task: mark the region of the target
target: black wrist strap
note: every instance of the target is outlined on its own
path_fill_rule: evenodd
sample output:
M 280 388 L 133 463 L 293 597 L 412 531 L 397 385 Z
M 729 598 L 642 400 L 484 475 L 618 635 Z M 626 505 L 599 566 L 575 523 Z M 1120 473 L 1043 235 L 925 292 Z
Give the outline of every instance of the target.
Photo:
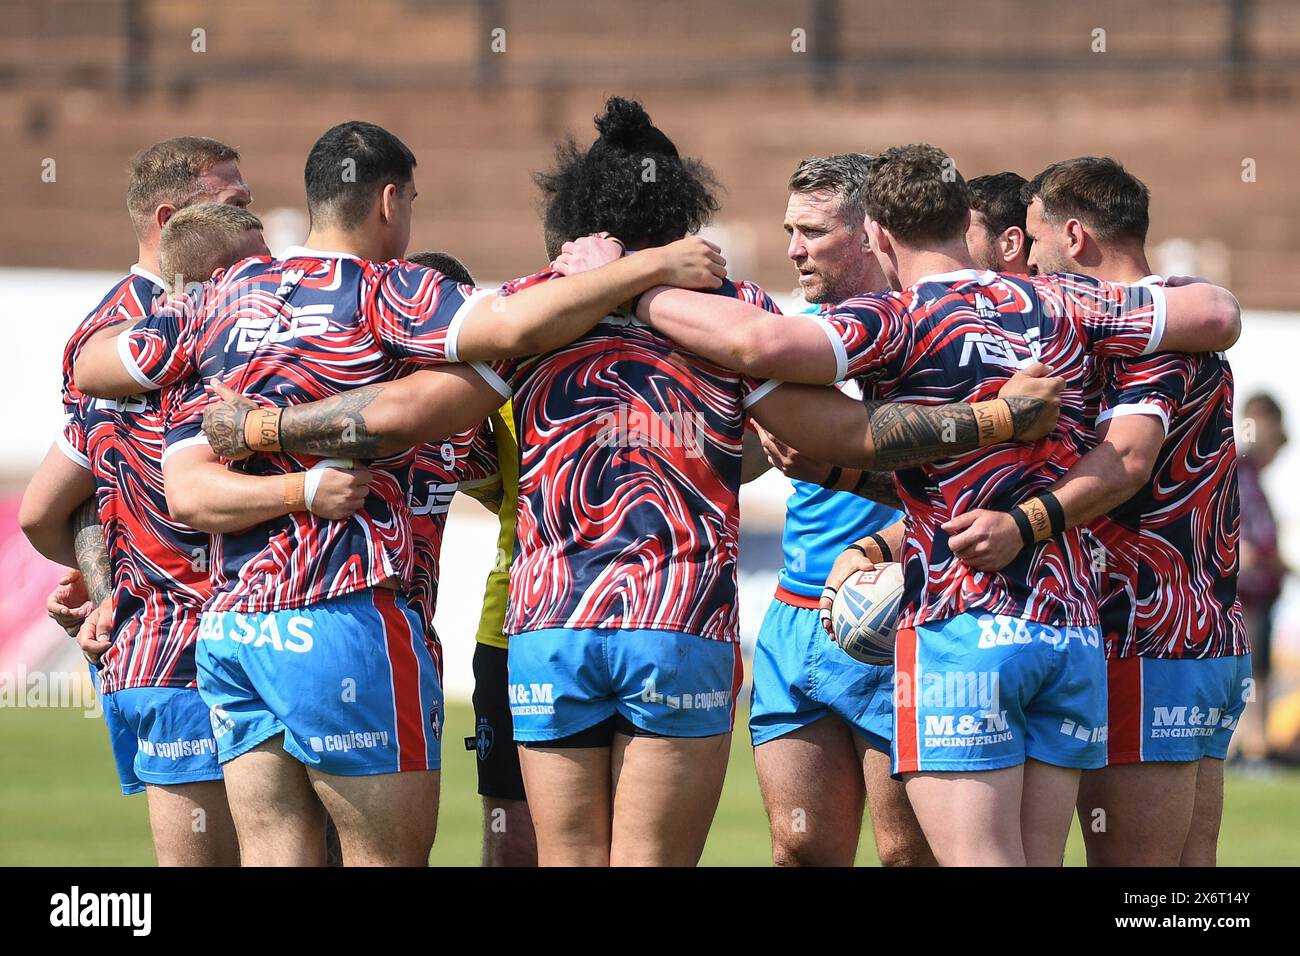
M 870 557 L 863 546 L 855 542 L 846 547 L 845 550 L 854 550 L 859 552 L 864 557 L 870 560 Z
M 867 488 L 871 478 L 871 472 L 867 469 L 860 472 L 859 477 L 853 488 L 853 493 L 860 495 Z
M 880 551 L 881 555 L 882 563 L 888 563 L 894 560 L 891 548 L 882 536 L 877 533 L 871 533 L 867 536 L 876 544 Z
M 832 466 L 828 476 L 819 484 L 824 488 L 828 490 L 834 490 L 842 476 L 843 470 L 840 466 Z
M 1014 507 L 1009 510 L 1020 533 L 1022 541 L 1022 545 L 1026 547 L 1031 546 L 1035 543 L 1035 537 L 1033 527 L 1027 514 L 1020 507 Z
M 1038 498 L 1044 506 L 1049 516 L 1051 530 L 1053 535 L 1061 534 L 1066 529 L 1066 521 L 1063 507 L 1054 494 L 1049 491 L 1040 494 Z

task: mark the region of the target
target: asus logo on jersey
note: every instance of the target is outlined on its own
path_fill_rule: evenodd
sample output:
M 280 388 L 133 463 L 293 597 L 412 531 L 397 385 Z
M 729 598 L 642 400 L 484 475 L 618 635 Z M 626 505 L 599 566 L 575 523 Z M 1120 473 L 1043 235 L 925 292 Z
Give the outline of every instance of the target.
M 289 309 L 289 323 L 287 327 L 272 330 L 271 325 L 279 321 L 281 317 L 249 316 L 238 319 L 231 333 L 235 338 L 235 351 L 242 353 L 252 352 L 264 344 L 275 344 L 299 338 L 325 334 L 328 330 L 333 308 L 333 303 L 323 303 Z
M 95 399 L 93 407 L 98 410 L 104 410 L 112 412 L 138 414 L 147 411 L 147 400 L 145 395 L 134 395 L 115 399 Z
M 1017 370 L 1031 362 L 1039 360 L 1041 353 L 1038 328 L 1029 328 L 1024 334 L 1024 343 L 1030 354 L 1030 358 L 1023 358 L 1017 354 L 1011 342 L 1005 337 L 991 333 L 969 332 L 965 334 L 959 365 L 965 366 L 970 364 L 973 353 L 977 352 L 981 363 Z
M 446 483 L 428 482 L 428 495 L 422 503 L 414 494 L 409 499 L 411 512 L 413 516 L 442 515 L 448 512 L 459 483 Z

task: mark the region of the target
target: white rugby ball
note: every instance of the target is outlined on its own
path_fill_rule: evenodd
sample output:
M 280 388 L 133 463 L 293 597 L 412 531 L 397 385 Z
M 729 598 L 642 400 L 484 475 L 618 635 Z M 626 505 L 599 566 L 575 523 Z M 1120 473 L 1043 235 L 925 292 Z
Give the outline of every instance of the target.
M 872 570 L 854 572 L 840 586 L 833 600 L 831 614 L 835 643 L 853 658 L 864 663 L 880 665 L 893 663 L 896 625 L 903 593 L 903 575 L 901 563 L 891 562 L 878 565 Z

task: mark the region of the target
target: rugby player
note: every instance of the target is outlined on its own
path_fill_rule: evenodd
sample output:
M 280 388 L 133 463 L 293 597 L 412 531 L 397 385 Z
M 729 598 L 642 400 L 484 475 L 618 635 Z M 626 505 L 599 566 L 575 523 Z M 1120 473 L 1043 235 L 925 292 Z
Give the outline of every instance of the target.
M 889 748 L 893 733 L 893 667 L 859 663 L 828 640 L 818 620 L 819 599 L 845 542 L 865 538 L 863 557 L 880 561 L 901 542 L 900 512 L 857 493 L 898 501 L 890 474 L 834 467 L 812 460 L 764 432 L 760 436 L 771 460 L 793 479 L 783 534 L 784 563 L 773 598 L 757 637 L 749 724 L 758 779 L 771 829 L 773 862 L 778 865 L 852 865 L 856 855 L 866 795 L 878 856 L 884 866 L 934 863 L 901 784 L 890 777 Z M 820 311 L 861 292 L 888 288 L 866 236 L 865 191 L 868 155 L 849 153 L 801 161 L 791 178 L 784 225 L 789 238 L 788 256 L 796 265 L 804 299 Z M 855 381 L 838 383 L 845 394 L 860 398 L 863 392 Z
M 1081 276 L 1014 277 L 975 270 L 966 245 L 970 193 L 947 154 L 930 145 L 886 149 L 872 160 L 868 185 L 868 238 L 894 293 L 856 296 L 826 316 L 771 317 L 750 306 L 677 290 L 654 290 L 640 299 L 638 313 L 685 348 L 748 374 L 781 374 L 790 381 L 826 382 L 864 375 L 880 399 L 925 403 L 985 397 L 1019 367 L 1037 359 L 1068 383 L 1055 433 L 1028 450 L 1005 444 L 898 472 L 897 481 L 907 521 L 903 557 L 906 587 L 897 636 L 894 761 L 932 850 L 941 864 L 1060 865 L 1081 770 L 1099 768 L 1105 761 L 1105 662 L 1084 549 L 1078 531 L 1063 529 L 1058 505 L 1047 491 L 1081 456 L 1072 434 L 1084 425 L 1083 391 L 1090 372 L 1089 354 L 1136 356 L 1156 351 L 1223 349 L 1240 333 L 1240 309 L 1231 294 L 1203 282 L 1170 288 L 1116 285 Z M 958 510 L 1017 510 L 1036 542 L 999 574 L 972 571 L 950 553 L 948 524 Z
M 957 447 L 969 449 L 1015 435 L 1030 439 L 1051 430 L 1060 382 L 1021 374 L 991 406 L 883 406 L 872 411 L 835 391 L 755 381 L 686 354 L 612 304 L 605 319 L 573 344 L 528 360 L 495 365 L 499 386 L 432 369 L 306 406 L 285 409 L 266 436 L 237 396 L 209 410 L 208 437 L 228 457 L 269 446 L 368 457 L 419 444 L 432 432 L 468 427 L 512 396 L 520 447 L 519 514 L 507 620 L 512 717 L 542 865 L 693 865 L 699 858 L 720 795 L 740 677 L 735 581 L 741 436 L 746 412 L 786 442 L 797 437 L 810 454 L 859 468 L 929 459 Z M 541 175 L 548 236 L 585 236 L 563 245 L 554 265 L 561 273 L 606 270 L 673 248 L 716 210 L 711 174 L 699 162 L 683 158 L 638 104 L 614 97 L 596 123 L 601 134 L 588 150 L 562 143 L 554 171 Z M 752 284 L 727 282 L 706 300 L 716 305 L 744 301 L 765 314 L 775 306 Z M 526 290 L 553 284 L 546 275 L 516 285 Z M 991 414 L 1000 420 L 982 434 L 978 423 Z M 589 235 L 602 230 L 618 235 L 621 244 Z M 649 159 L 656 176 L 639 175 Z
M 422 623 L 401 592 L 410 582 L 412 549 L 408 500 L 412 449 L 372 464 L 365 506 L 347 521 L 326 520 L 310 510 L 322 465 L 316 453 L 265 455 L 235 467 L 241 473 L 275 477 L 280 483 L 282 512 L 252 524 L 207 523 L 214 537 L 214 597 L 205 612 L 197 655 L 201 691 L 209 705 L 244 863 L 253 865 L 321 862 L 322 805 L 337 826 L 345 863 L 425 865 L 434 838 L 443 714 L 437 666 Z M 281 257 L 248 259 L 130 328 L 104 330 L 84 346 L 75 366 L 76 384 L 86 393 L 109 397 L 189 382 L 188 392 L 169 416 L 165 476 L 169 506 L 179 519 L 233 507 L 228 494 L 215 491 L 220 466 L 200 430 L 205 381 L 211 377 L 261 400 L 299 403 L 397 377 L 413 365 L 502 359 L 556 347 L 585 331 L 614 306 L 661 282 L 692 287 L 716 286 L 726 265 L 704 240 L 690 239 L 585 275 L 524 288 L 507 297 L 461 285 L 423 267 L 398 261 L 409 240 L 416 160 L 401 140 L 374 124 L 352 121 L 328 130 L 311 149 L 305 175 L 311 226 L 306 246 L 288 249 Z M 446 374 L 465 387 L 498 379 L 486 365 L 460 365 Z M 265 426 L 279 414 L 269 408 L 257 414 Z
M 977 267 L 999 273 L 1030 274 L 1029 255 L 1032 242 L 1026 230 L 1026 200 L 1021 196 L 1026 180 L 1014 172 L 1002 172 L 973 178 L 968 182 L 971 198 L 970 222 L 967 230 L 966 241 L 971 258 Z
M 81 578 L 65 577 L 62 602 L 67 610 L 94 611 L 81 625 L 78 638 L 102 700 L 116 766 L 124 794 L 147 792 L 152 836 L 159 865 L 208 865 L 236 863 L 238 854 L 206 709 L 195 690 L 194 641 L 200 608 L 207 594 L 207 538 L 167 518 L 160 471 L 161 412 L 156 400 L 141 395 L 114 402 L 91 401 L 78 392 L 72 382 L 72 363 L 86 339 L 107 325 L 145 315 L 165 290 L 159 259 L 163 232 L 177 212 L 198 203 L 221 203 L 240 210 L 252 201 L 233 148 L 205 137 L 180 137 L 156 143 L 136 156 L 130 166 L 127 205 L 138 244 L 138 261 L 73 332 L 65 350 L 63 384 L 66 421 L 62 432 L 26 490 L 19 520 L 38 550 L 55 561 L 81 566 Z M 197 814 L 205 821 L 202 829 L 193 826 Z
M 436 596 L 438 554 L 450 499 L 457 490 L 477 500 L 499 517 L 498 553 L 488 577 L 473 655 L 475 735 L 466 739 L 466 747 L 476 754 L 476 768 L 483 813 L 482 866 L 536 866 L 536 847 L 509 710 L 506 637 L 503 630 L 507 596 L 510 556 L 513 550 L 518 489 L 518 447 L 513 434 L 513 420 L 508 403 L 485 424 L 436 443 L 423 446 L 417 455 L 412 512 L 416 552 L 416 571 L 411 602 L 418 604 L 422 577 L 429 580 L 428 591 Z M 467 286 L 476 284 L 464 265 L 448 253 L 430 252 L 408 256 L 408 261 L 423 265 Z M 424 617 L 433 634 L 432 601 Z M 422 488 L 428 488 L 428 500 L 418 501 Z
M 1110 359 L 1101 364 L 1097 443 L 1051 490 L 1062 505 L 1066 527 L 1088 523 L 1104 549 L 1097 555 L 1101 624 L 1108 660 L 1109 726 L 1106 767 L 1083 774 L 1077 812 L 1091 865 L 1214 865 L 1223 801 L 1223 762 L 1252 684 L 1251 654 L 1236 586 L 1239 514 L 1233 417 L 1233 377 L 1223 353 L 1159 353 L 1138 359 Z M 1149 189 L 1113 158 L 1084 157 L 1052 164 L 1026 187 L 1034 262 L 1040 271 L 1089 275 L 1105 281 L 1157 285 L 1144 249 L 1149 220 Z M 972 568 L 997 571 L 1021 551 L 1020 534 L 1008 514 L 968 512 L 963 531 L 949 539 L 952 551 Z

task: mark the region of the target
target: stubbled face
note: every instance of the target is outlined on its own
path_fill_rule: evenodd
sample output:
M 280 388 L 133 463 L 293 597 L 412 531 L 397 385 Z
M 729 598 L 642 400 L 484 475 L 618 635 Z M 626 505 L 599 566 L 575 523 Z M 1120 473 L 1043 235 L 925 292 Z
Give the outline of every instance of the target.
M 790 195 L 783 225 L 789 237 L 788 256 L 796 266 L 801 293 L 808 303 L 836 303 L 859 293 L 882 290 L 886 284 L 867 242 L 865 223 L 847 224 L 840 215 L 840 198 L 831 189 Z
M 1005 271 L 995 237 L 991 233 L 986 220 L 982 212 L 972 209 L 968 228 L 966 234 L 966 242 L 971 258 L 979 268 L 998 272 Z
M 410 242 L 414 200 L 418 194 L 413 177 L 410 182 L 402 185 L 392 192 L 391 199 L 386 206 L 388 217 L 385 227 L 384 243 L 386 258 L 400 258 L 405 255 Z M 385 198 L 381 193 L 380 202 L 384 202 Z
M 252 192 L 243 180 L 237 161 L 229 160 L 214 165 L 199 177 L 199 192 L 192 204 L 205 203 L 214 203 L 230 205 L 243 208 L 249 206 L 252 201 Z
M 1063 273 L 1078 272 L 1080 268 L 1068 252 L 1065 222 L 1054 224 L 1044 218 L 1041 199 L 1035 198 L 1028 207 L 1026 215 L 1026 232 L 1032 243 L 1028 255 L 1028 266 L 1040 273 Z

